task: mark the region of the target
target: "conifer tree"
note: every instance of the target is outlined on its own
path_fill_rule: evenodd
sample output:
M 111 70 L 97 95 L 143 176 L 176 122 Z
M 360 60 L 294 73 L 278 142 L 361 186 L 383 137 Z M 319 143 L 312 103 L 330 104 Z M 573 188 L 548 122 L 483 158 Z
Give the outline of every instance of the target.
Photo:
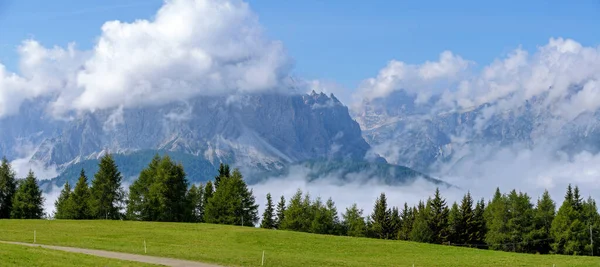
M 462 244 L 475 245 L 476 237 L 474 220 L 473 201 L 469 191 L 463 198 L 459 209 L 460 213 L 458 228 L 458 241 Z
M 203 222 L 204 217 L 203 194 L 204 194 L 203 187 L 202 183 L 198 187 L 194 185 L 191 186 L 187 193 L 187 202 L 189 206 L 187 213 L 188 213 L 188 219 L 185 221 L 192 222 Z
M 595 200 L 589 197 L 587 201 L 583 202 L 582 207 L 583 218 L 583 222 L 586 222 L 588 228 L 591 232 L 585 231 L 588 232 L 585 238 L 589 240 L 597 237 L 598 233 L 600 233 L 600 215 L 598 212 L 598 208 L 596 204 Z M 593 255 L 598 256 L 600 253 L 600 248 L 599 241 L 595 240 L 592 245 L 592 243 L 586 244 L 584 250 L 585 250 L 584 255 Z
M 342 214 L 342 222 L 344 231 L 346 235 L 356 237 L 362 237 L 366 236 L 366 226 L 365 219 L 363 216 L 363 210 L 358 208 L 357 204 L 355 203 L 350 207 L 346 208 L 345 214 Z
M 206 207 L 207 207 L 210 200 L 214 195 L 214 187 L 212 182 L 211 181 L 207 181 L 206 185 L 205 183 L 203 198 L 203 205 L 206 212 Z
M 160 211 L 159 212 L 160 205 L 158 196 L 156 190 L 151 193 L 157 178 L 157 173 L 161 163 L 161 158 L 157 153 L 155 155 L 147 167 L 140 172 L 138 179 L 133 182 L 129 188 L 129 198 L 127 202 L 127 218 L 131 220 L 150 221 L 155 221 L 158 219 Z
M 90 207 L 93 218 L 102 219 L 111 219 L 113 220 L 122 218 L 121 210 L 123 207 L 125 196 L 124 190 L 121 186 L 122 176 L 115 163 L 113 157 L 109 154 L 107 154 L 101 158 L 98 171 L 95 175 L 90 192 Z
M 288 205 L 284 212 L 284 216 L 281 221 L 280 228 L 286 230 L 308 232 L 308 228 L 305 224 L 305 218 L 307 215 L 305 208 L 302 201 L 303 193 L 300 189 L 297 189 L 296 193 L 291 197 Z
M 485 202 L 483 198 L 476 204 L 473 217 L 474 225 L 474 243 L 479 244 L 485 244 L 485 237 L 487 233 L 487 228 L 485 218 Z M 487 247 L 479 245 L 478 248 L 485 248 Z
M 220 163 L 219 169 L 218 172 L 219 172 L 217 176 L 215 176 L 215 181 L 214 185 L 216 189 L 218 189 L 221 179 L 225 178 L 229 178 L 231 176 L 230 169 L 228 164 Z
M 69 205 L 72 209 L 73 214 L 72 218 L 78 220 L 85 219 L 89 219 L 91 214 L 89 205 L 90 199 L 90 190 L 88 186 L 88 181 L 84 170 L 82 169 L 78 180 L 72 193 L 69 198 L 70 205 Z
M 432 243 L 434 240 L 434 233 L 430 227 L 430 223 L 431 217 L 430 219 L 431 211 L 430 202 L 429 200 L 426 206 L 423 202 L 424 201 L 420 201 L 418 205 L 417 210 L 411 232 L 410 233 L 410 239 L 411 241 L 427 243 Z
M 319 234 L 327 234 L 329 224 L 326 212 L 327 212 L 325 207 L 320 198 L 321 197 L 317 197 L 313 203 L 311 208 L 312 218 L 309 232 Z
M 552 247 L 553 252 L 558 254 L 577 255 L 584 254 L 586 240 L 586 228 L 581 219 L 581 212 L 577 210 L 579 205 L 578 201 L 579 197 L 574 194 L 571 185 L 569 185 L 564 200 L 553 221 L 550 232 L 554 241 Z
M 391 222 L 390 239 L 398 239 L 402 224 L 402 220 L 400 214 L 400 213 L 397 207 L 392 207 L 391 214 Z
M 70 185 L 68 181 L 66 181 L 62 190 L 59 196 L 55 202 L 55 213 L 54 217 L 57 219 L 71 219 L 74 217 L 72 211 L 72 207 L 69 206 L 73 203 L 70 200 L 71 193 L 72 194 Z
M 252 190 L 248 189 L 247 184 L 244 182 L 242 174 L 235 168 L 230 177 L 221 177 L 220 183 L 214 194 L 210 199 L 205 209 L 205 218 L 206 222 L 211 223 L 250 226 L 254 226 L 258 221 L 258 206 L 255 202 L 255 198 L 253 195 Z
M 412 209 L 413 208 L 408 207 L 408 205 L 405 201 L 404 206 L 404 207 L 401 213 L 401 224 L 400 231 L 399 231 L 397 239 L 402 240 L 410 240 L 410 233 L 411 233 L 414 220 L 414 213 Z
M 430 227 L 433 233 L 433 242 L 439 244 L 446 242 L 448 238 L 448 222 L 449 210 L 446 203 L 446 200 L 442 198 L 438 187 L 435 192 L 434 197 L 431 202 L 431 212 Z
M 281 224 L 285 217 L 286 204 L 284 196 L 282 195 L 279 202 L 277 206 L 276 213 L 275 227 L 276 229 L 280 229 L 281 228 Z
M 508 250 L 508 248 L 505 244 L 509 243 L 510 238 L 508 226 L 509 212 L 508 201 L 505 195 L 501 194 L 499 188 L 496 188 L 494 196 L 486 208 L 484 215 L 485 215 L 486 224 L 488 229 L 485 240 L 489 248 L 496 250 Z
M 383 239 L 391 239 L 391 212 L 387 206 L 387 199 L 384 192 L 379 195 L 374 206 L 373 212 L 370 217 L 371 228 L 370 231 L 376 238 Z
M 13 205 L 13 200 L 16 190 L 17 186 L 16 175 L 7 159 L 3 157 L 0 164 L 0 219 L 6 219 L 10 218 Z
M 266 197 L 267 198 L 267 202 L 261 223 L 261 228 L 271 229 L 275 229 L 274 212 L 274 208 L 272 200 L 271 195 L 269 192 Z
M 457 203 L 455 202 L 454 202 L 449 212 L 448 221 L 449 219 L 448 228 L 448 239 L 447 243 L 450 244 L 463 244 L 463 241 L 461 239 L 461 234 L 460 232 L 463 228 L 461 224 L 461 214 Z
M 551 250 L 551 236 L 550 232 L 551 226 L 555 216 L 556 208 L 554 201 L 551 198 L 548 191 L 545 190 L 541 198 L 542 199 L 538 199 L 537 204 L 534 211 L 534 226 L 533 239 L 535 240 L 534 245 L 537 251 L 542 254 L 548 254 Z
M 11 212 L 11 218 L 16 219 L 39 219 L 43 217 L 43 205 L 44 199 L 37 183 L 37 180 L 33 172 L 30 170 L 26 178 L 20 182 L 14 196 L 13 204 L 13 208 Z
M 327 227 L 327 234 L 334 235 L 340 235 L 341 233 L 341 223 L 339 218 L 337 209 L 334 202 L 331 197 L 326 201 L 325 208 L 325 212 L 327 220 L 326 220 L 328 224 Z

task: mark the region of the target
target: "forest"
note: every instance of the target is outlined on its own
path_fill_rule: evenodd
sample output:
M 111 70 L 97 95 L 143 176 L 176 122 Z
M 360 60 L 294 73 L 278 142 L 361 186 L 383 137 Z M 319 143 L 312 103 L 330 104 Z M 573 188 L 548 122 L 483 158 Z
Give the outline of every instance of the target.
M 333 199 L 312 198 L 309 192 L 299 190 L 287 200 L 282 196 L 274 200 L 271 194 L 266 195 L 267 203 L 259 217 L 259 208 L 254 195 L 238 169 L 231 170 L 227 164 L 220 164 L 217 176 L 203 184 L 189 185 L 183 165 L 175 162 L 168 156 L 161 157 L 157 154 L 139 175 L 137 180 L 126 190 L 122 186 L 122 176 L 112 156 L 108 154 L 100 159 L 97 171 L 90 182 L 82 169 L 78 180 L 73 189 L 67 181 L 55 203 L 55 214 L 44 214 L 43 205 L 44 199 L 34 173 L 30 171 L 25 179 L 18 179 L 5 157 L 0 164 L 0 219 L 39 219 L 44 218 L 78 220 L 98 219 L 225 224 L 321 234 L 409 241 L 526 253 L 580 255 L 598 255 L 598 242 L 594 242 L 600 230 L 600 217 L 594 198 L 583 199 L 577 186 L 568 186 L 562 203 L 559 208 L 547 191 L 534 203 L 531 197 L 526 193 L 515 190 L 503 193 L 497 188 L 492 198 L 487 201 L 483 199 L 475 200 L 468 191 L 459 203 L 447 203 L 438 188 L 430 198 L 421 201 L 415 206 L 404 205 L 400 207 L 388 205 L 385 192 L 374 201 L 372 214 L 364 214 L 363 209 L 354 204 L 345 208 L 340 214 Z

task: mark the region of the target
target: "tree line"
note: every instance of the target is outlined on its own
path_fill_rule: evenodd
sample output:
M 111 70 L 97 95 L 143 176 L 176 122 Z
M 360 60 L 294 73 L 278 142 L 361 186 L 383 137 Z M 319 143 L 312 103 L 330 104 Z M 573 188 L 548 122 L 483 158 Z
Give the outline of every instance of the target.
M 600 241 L 592 242 L 600 231 L 600 217 L 594 198 L 582 199 L 578 187 L 569 185 L 562 204 L 558 209 L 546 190 L 534 205 L 529 194 L 514 190 L 503 194 L 498 187 L 490 201 L 474 200 L 469 192 L 460 201 L 449 205 L 438 190 L 429 198 L 411 207 L 406 203 L 401 207 L 389 206 L 384 192 L 375 201 L 372 213 L 367 215 L 356 203 L 339 213 L 332 199 L 313 198 L 299 189 L 287 201 L 282 195 L 276 205 L 270 193 L 266 197 L 267 202 L 260 220 L 260 227 L 265 228 L 323 234 L 411 241 L 526 253 L 584 255 L 598 255 Z M 130 187 L 128 193 L 121 187 L 122 177 L 111 155 L 104 155 L 99 162 L 99 171 L 95 173 L 90 185 L 83 169 L 74 188 L 67 182 L 55 204 L 54 219 L 98 219 L 176 222 L 195 222 L 250 226 L 256 226 L 259 221 L 259 211 L 252 190 L 248 188 L 239 169 L 230 170 L 228 164 L 220 164 L 218 174 L 204 184 L 189 185 L 182 164 L 173 162 L 168 156 L 155 156 Z M 9 163 L 4 158 L 0 167 L 0 218 L 13 218 L 34 219 L 43 217 L 43 199 L 34 174 L 30 171 L 26 179 L 17 181 Z

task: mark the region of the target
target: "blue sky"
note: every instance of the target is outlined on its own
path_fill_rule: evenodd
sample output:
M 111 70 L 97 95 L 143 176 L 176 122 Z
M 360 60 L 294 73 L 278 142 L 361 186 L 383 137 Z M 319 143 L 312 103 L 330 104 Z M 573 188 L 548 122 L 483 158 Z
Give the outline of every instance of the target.
M 436 60 L 442 51 L 449 50 L 482 66 L 520 46 L 529 51 L 547 43 L 550 37 L 571 38 L 586 46 L 596 46 L 600 44 L 600 0 L 564 1 L 543 1 L 539 0 L 521 1 L 374 1 L 322 1 L 312 0 L 294 1 L 252 0 L 248 3 L 256 13 L 271 38 L 281 40 L 295 61 L 295 74 L 302 77 L 335 81 L 348 88 L 353 88 L 363 79 L 374 76 L 390 60 L 395 59 L 411 63 L 418 63 L 428 60 Z M 57 45 L 64 46 L 70 42 L 76 42 L 80 49 L 91 48 L 100 32 L 101 25 L 108 20 L 130 21 L 150 18 L 163 2 L 159 0 L 109 0 L 95 1 L 57 0 L 53 1 L 13 0 L 0 0 L 0 62 L 15 71 L 17 59 L 15 50 L 22 40 L 33 37 L 47 47 Z

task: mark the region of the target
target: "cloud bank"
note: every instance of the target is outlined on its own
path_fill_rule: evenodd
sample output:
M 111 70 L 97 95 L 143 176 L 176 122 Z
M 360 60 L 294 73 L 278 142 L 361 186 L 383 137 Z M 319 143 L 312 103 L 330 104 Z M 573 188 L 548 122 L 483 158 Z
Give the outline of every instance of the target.
M 23 100 L 45 95 L 55 96 L 48 107 L 52 113 L 59 116 L 69 111 L 93 110 L 117 107 L 136 107 L 144 105 L 158 105 L 177 100 L 183 100 L 200 94 L 226 94 L 255 92 L 267 90 L 282 90 L 282 80 L 287 77 L 293 64 L 285 51 L 281 42 L 268 39 L 265 35 L 256 15 L 252 12 L 247 3 L 234 0 L 167 0 L 152 20 L 137 20 L 130 23 L 110 20 L 103 25 L 95 47 L 90 51 L 78 51 L 75 46 L 47 48 L 34 40 L 25 40 L 19 48 L 20 62 L 20 74 L 10 73 L 0 64 L 0 117 L 16 113 Z

